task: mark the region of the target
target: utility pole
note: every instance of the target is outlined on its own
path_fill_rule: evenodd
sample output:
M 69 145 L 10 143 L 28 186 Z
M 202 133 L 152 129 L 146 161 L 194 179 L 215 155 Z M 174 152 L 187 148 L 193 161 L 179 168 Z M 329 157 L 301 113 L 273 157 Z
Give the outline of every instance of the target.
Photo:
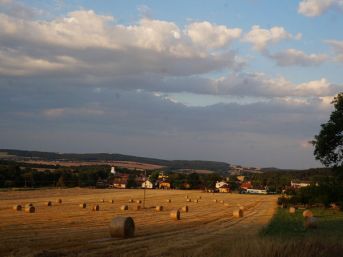
M 146 180 L 147 182 L 146 175 L 146 171 L 145 169 L 144 182 L 144 189 L 143 204 L 143 209 L 145 209 L 145 204 L 146 190 L 146 185 L 147 187 Z

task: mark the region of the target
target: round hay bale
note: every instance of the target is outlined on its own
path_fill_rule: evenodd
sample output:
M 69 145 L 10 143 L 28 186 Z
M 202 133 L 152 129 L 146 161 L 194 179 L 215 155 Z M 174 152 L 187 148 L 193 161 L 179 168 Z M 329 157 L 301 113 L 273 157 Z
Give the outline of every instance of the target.
M 85 203 L 81 203 L 79 206 L 79 207 L 84 208 L 86 208 L 87 204 Z
M 245 207 L 244 209 L 244 206 L 239 206 L 239 209 L 243 211 L 244 211 Z
M 133 199 L 129 199 L 128 203 L 129 201 L 129 203 L 133 203 Z
M 134 205 L 134 210 L 138 211 L 142 208 L 141 207 L 140 205 L 136 205 L 135 207 Z
M 196 199 L 192 202 L 197 203 L 199 202 L 198 199 Z
M 105 201 L 105 199 L 101 199 L 101 202 L 104 203 Z
M 216 199 L 214 199 L 213 202 L 217 203 L 219 201 Z
M 17 211 L 21 211 L 22 210 L 22 206 L 20 205 L 14 205 L 13 208 L 13 210 Z
M 189 197 L 187 194 L 185 198 L 188 199 Z
M 221 201 L 219 202 L 223 204 L 225 202 L 223 200 L 219 200 Z
M 306 229 L 310 229 L 317 228 L 317 219 L 315 217 L 311 216 L 312 217 L 306 217 L 304 222 L 304 226 Z
M 111 237 L 128 238 L 133 237 L 134 235 L 135 229 L 135 225 L 134 220 L 130 217 L 125 217 L 119 216 L 114 218 L 113 218 L 109 226 L 109 230 Z
M 27 206 L 29 207 L 25 207 L 25 212 L 30 213 L 34 213 L 35 211 L 35 207 L 33 206 Z
M 143 202 L 141 200 L 137 200 L 136 202 L 137 204 L 141 204 Z
M 183 206 L 181 210 L 184 212 L 188 212 L 189 211 L 189 207 L 186 205 L 187 206 Z
M 200 196 L 198 196 L 198 199 L 202 199 L 202 197 Z
M 163 211 L 163 206 L 157 206 L 156 205 L 155 210 L 159 212 L 159 211 Z
M 59 199 L 58 198 L 57 203 L 62 204 L 62 199 Z
M 175 220 L 180 220 L 180 211 L 178 210 L 174 210 L 170 212 L 170 217 Z
M 191 199 L 189 198 L 185 201 L 190 202 L 191 202 Z
M 110 202 L 109 203 L 113 204 L 114 202 L 114 200 L 112 199 L 108 201 Z
M 33 206 L 33 204 L 31 203 L 27 203 L 29 204 L 25 204 L 25 208 Z
M 224 203 L 224 206 L 229 207 L 230 206 L 229 203 Z
M 128 210 L 128 205 L 122 205 L 120 208 L 121 211 L 125 211 Z
M 289 210 L 290 215 L 291 214 L 295 214 L 296 211 L 295 207 L 290 207 Z
M 233 212 L 233 217 L 238 218 L 244 217 L 243 216 L 243 210 L 239 209 L 235 210 Z
M 303 217 L 307 218 L 308 217 L 313 217 L 313 214 L 311 210 L 305 210 L 303 213 Z
M 336 203 L 332 203 L 331 202 L 330 207 L 335 210 L 340 208 L 338 206 Z
M 99 211 L 100 210 L 100 206 L 97 204 L 93 206 L 92 210 L 95 211 Z
M 167 203 L 171 203 L 171 199 L 167 199 L 166 201 Z
M 52 206 L 52 202 L 51 201 L 47 201 L 49 202 L 46 202 L 47 207 L 48 206 Z

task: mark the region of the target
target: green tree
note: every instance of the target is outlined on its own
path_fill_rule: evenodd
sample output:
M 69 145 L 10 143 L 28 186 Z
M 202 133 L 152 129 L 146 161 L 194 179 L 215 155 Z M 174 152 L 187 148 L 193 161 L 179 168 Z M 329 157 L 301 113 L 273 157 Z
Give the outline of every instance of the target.
M 330 116 L 329 122 L 321 125 L 321 130 L 319 134 L 314 136 L 316 137 L 312 142 L 315 148 L 314 151 L 315 158 L 325 165 L 327 167 L 342 167 L 343 161 L 343 92 L 337 95 L 334 99 L 332 103 L 334 104 L 334 109 Z
M 65 185 L 64 177 L 65 176 L 61 175 L 58 180 L 56 184 L 57 187 L 64 187 Z

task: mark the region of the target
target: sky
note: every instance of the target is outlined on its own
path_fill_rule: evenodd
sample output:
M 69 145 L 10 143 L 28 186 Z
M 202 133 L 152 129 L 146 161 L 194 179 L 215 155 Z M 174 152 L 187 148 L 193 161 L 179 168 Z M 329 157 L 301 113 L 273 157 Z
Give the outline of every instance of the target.
M 0 0 L 0 148 L 83 153 L 98 152 L 117 153 L 167 159 L 212 160 L 247 166 L 301 169 L 322 166 L 313 156 L 313 146 L 308 143 L 320 130 L 320 125 L 328 120 L 332 109 L 331 101 L 335 95 L 343 90 L 343 0 L 291 0 L 287 1 L 253 0 L 124 1 L 92 0 Z

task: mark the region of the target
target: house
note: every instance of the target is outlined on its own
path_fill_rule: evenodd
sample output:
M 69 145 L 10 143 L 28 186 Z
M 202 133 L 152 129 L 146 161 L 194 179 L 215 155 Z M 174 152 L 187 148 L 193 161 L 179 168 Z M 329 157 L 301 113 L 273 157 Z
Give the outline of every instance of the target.
M 141 186 L 142 188 L 153 189 L 154 187 L 152 182 L 148 180 L 147 180 L 143 182 Z
M 163 180 L 164 181 L 160 181 L 159 184 L 159 189 L 170 189 L 171 187 L 171 185 L 169 181 Z
M 218 189 L 221 188 L 223 186 L 229 186 L 227 185 L 229 184 L 224 181 L 219 181 L 221 182 L 217 181 L 215 186 L 217 190 Z
M 116 188 L 124 189 L 127 188 L 128 180 L 129 175 L 127 174 L 120 174 L 116 175 L 113 179 L 113 187 Z
M 312 182 L 310 181 L 291 181 L 291 187 L 297 189 L 310 186 Z
M 267 194 L 267 190 L 263 189 L 248 189 L 247 188 L 246 193 L 251 194 Z
M 230 187 L 226 184 L 223 185 L 218 188 L 220 193 L 230 193 L 231 192 Z
M 240 187 L 240 188 L 245 190 L 250 189 L 253 187 L 251 181 L 246 181 L 248 182 L 243 182 Z

